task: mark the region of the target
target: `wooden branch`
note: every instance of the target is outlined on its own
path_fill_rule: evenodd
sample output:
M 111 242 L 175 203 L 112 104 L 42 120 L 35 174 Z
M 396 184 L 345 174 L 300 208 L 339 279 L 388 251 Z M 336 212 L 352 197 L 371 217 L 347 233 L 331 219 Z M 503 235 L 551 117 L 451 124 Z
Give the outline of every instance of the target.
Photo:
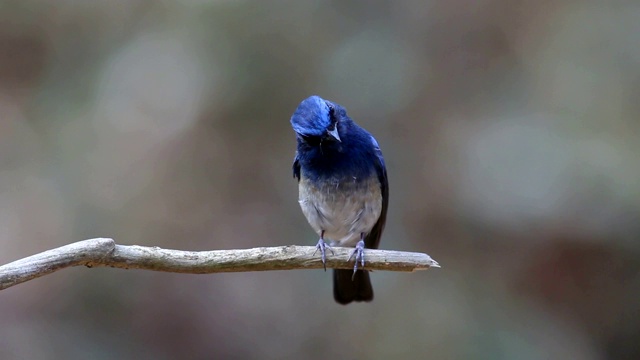
M 284 246 L 234 250 L 190 251 L 173 250 L 154 247 L 117 245 L 111 238 L 97 238 L 77 242 L 47 251 L 0 266 L 0 290 L 25 282 L 68 267 L 78 266 L 97 267 L 110 267 L 126 269 L 138 269 L 178 273 L 203 274 L 225 272 L 236 272 L 305 269 L 323 269 L 319 254 L 314 255 L 315 247 L 307 246 Z M 427 269 L 431 267 L 440 267 L 438 263 L 425 253 L 418 253 L 383 250 L 365 249 L 365 269 L 372 270 L 403 271 L 408 272 Z M 342 269 L 353 269 L 353 259 L 348 261 L 353 249 L 333 247 L 333 252 L 327 251 L 327 268 Z

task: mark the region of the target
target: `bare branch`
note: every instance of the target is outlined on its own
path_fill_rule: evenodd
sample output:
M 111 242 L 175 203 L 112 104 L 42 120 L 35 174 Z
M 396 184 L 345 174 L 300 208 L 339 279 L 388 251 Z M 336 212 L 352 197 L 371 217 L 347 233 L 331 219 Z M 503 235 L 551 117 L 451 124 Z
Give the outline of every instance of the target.
M 65 268 L 74 266 L 101 267 L 110 267 L 128 269 L 138 269 L 178 273 L 203 274 L 225 272 L 236 272 L 305 269 L 321 269 L 323 266 L 318 255 L 314 255 L 315 247 L 307 246 L 290 246 L 266 247 L 247 249 L 203 251 L 183 251 L 133 245 L 129 246 L 118 245 L 110 238 L 97 238 L 78 242 L 50 250 L 0 266 L 0 290 L 4 289 Z M 420 253 L 365 249 L 366 269 L 371 270 L 403 271 L 408 272 L 427 269 L 431 267 L 440 267 L 436 261 L 426 254 Z M 353 261 L 348 261 L 353 249 L 334 247 L 327 258 L 327 268 L 353 269 Z

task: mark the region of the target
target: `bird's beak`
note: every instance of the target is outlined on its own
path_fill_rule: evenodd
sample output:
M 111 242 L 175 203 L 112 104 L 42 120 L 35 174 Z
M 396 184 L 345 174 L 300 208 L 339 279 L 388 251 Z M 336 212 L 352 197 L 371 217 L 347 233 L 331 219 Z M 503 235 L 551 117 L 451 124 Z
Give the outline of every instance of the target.
M 341 140 L 338 133 L 337 126 L 334 126 L 333 130 L 329 130 L 327 131 L 329 135 L 330 135 L 334 138 L 339 142 L 341 142 Z

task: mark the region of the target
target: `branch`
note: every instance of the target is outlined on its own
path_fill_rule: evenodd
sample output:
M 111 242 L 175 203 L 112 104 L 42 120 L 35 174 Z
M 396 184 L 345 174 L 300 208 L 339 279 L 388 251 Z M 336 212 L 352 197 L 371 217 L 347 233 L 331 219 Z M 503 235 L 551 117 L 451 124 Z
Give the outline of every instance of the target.
M 304 269 L 319 269 L 323 268 L 319 255 L 315 254 L 315 247 L 307 246 L 287 246 L 232 250 L 198 251 L 183 251 L 133 245 L 129 246 L 118 245 L 110 238 L 98 238 L 77 242 L 47 251 L 0 266 L 0 290 L 73 266 L 102 267 L 110 267 L 126 269 L 138 269 L 178 273 L 203 274 L 225 272 L 235 272 Z M 427 254 L 384 250 L 365 249 L 366 269 L 410 272 L 425 269 L 441 266 Z M 328 253 L 326 264 L 328 268 L 341 269 L 353 269 L 353 262 L 348 260 L 353 249 L 335 247 Z

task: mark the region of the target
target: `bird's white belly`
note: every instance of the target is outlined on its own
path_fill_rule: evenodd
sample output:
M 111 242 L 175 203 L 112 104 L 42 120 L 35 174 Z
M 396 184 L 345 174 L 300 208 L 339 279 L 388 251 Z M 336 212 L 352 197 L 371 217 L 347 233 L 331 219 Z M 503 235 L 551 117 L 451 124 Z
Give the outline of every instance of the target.
M 339 180 L 338 179 L 313 183 L 303 176 L 299 184 L 299 202 L 305 216 L 312 227 L 320 235 L 324 230 L 324 239 L 334 245 L 343 246 L 353 246 L 360 240 L 361 234 L 368 234 L 376 223 L 381 213 L 382 205 L 381 187 L 377 177 L 373 176 L 365 181 L 355 179 Z

